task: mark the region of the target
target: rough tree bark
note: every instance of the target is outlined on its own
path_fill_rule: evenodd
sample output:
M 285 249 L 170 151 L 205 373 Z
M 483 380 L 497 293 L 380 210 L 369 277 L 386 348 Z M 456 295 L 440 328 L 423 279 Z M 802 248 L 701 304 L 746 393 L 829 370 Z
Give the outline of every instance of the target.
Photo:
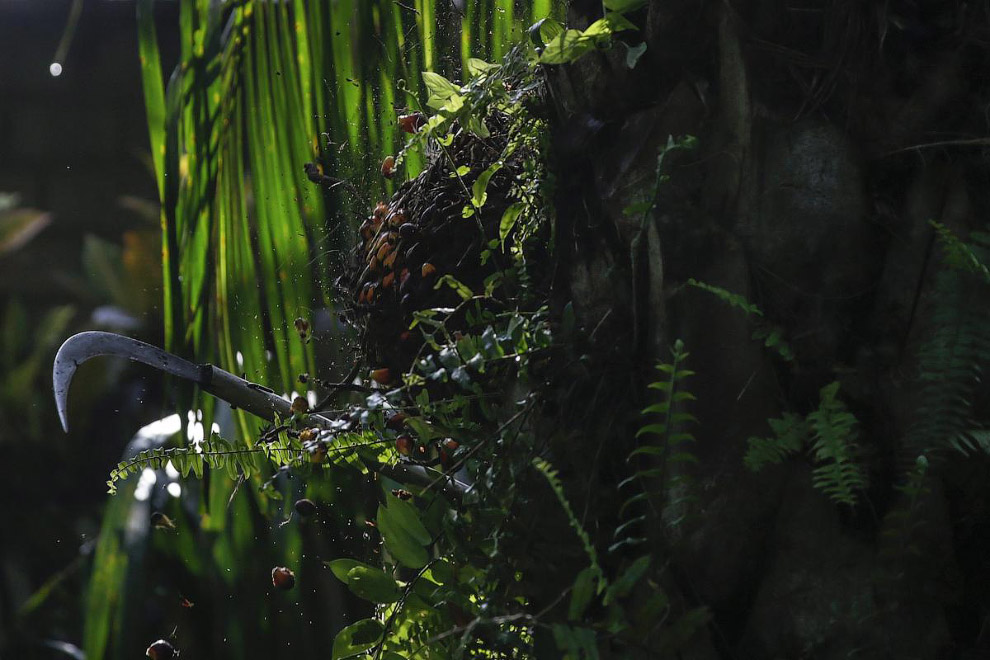
M 876 578 L 886 567 L 878 544 L 886 513 L 897 503 L 903 436 L 912 422 L 914 350 L 925 334 L 938 256 L 929 220 L 937 219 L 964 235 L 988 218 L 988 148 L 987 125 L 990 18 L 981 3 L 808 1 L 800 2 L 654 0 L 635 18 L 649 49 L 632 71 L 626 65 L 624 47 L 590 55 L 552 74 L 551 88 L 559 119 L 555 135 L 558 221 L 555 303 L 559 309 L 571 300 L 590 357 L 584 377 L 569 380 L 554 452 L 573 484 L 587 483 L 587 517 L 605 531 L 621 461 L 629 451 L 653 365 L 679 337 L 690 349 L 694 381 L 700 516 L 672 530 L 659 515 L 651 524 L 656 552 L 670 559 L 670 586 L 687 604 L 710 606 L 714 620 L 685 658 L 983 657 L 990 652 L 988 564 L 989 524 L 979 519 L 990 489 L 972 478 L 988 467 L 982 457 L 939 477 L 924 502 L 918 559 L 904 566 L 900 580 L 884 583 Z M 872 484 L 855 508 L 838 507 L 813 488 L 806 460 L 753 474 L 742 463 L 748 437 L 768 435 L 767 418 L 815 408 L 819 388 L 836 378 L 862 426 Z M 746 295 L 786 332 L 798 359 L 781 364 L 755 341 L 746 315 L 683 285 L 691 277 Z M 621 210 L 652 187 L 657 155 L 670 136 L 697 135 L 699 148 L 670 160 L 659 208 L 644 225 Z M 570 22 L 585 26 L 602 12 L 598 2 L 573 2 Z

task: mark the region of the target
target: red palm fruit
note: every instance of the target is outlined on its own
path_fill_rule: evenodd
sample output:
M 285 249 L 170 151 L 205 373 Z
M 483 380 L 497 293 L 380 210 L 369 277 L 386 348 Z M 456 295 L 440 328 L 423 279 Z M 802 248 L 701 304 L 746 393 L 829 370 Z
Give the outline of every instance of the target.
M 442 446 L 447 450 L 452 453 L 459 448 L 459 444 L 456 440 L 448 438 L 442 442 Z
M 276 567 L 272 569 L 272 582 L 274 587 L 280 590 L 289 590 L 293 588 L 295 584 L 295 575 L 289 568 L 283 567 Z
M 393 268 L 395 262 L 398 254 L 396 251 L 393 251 L 388 254 L 383 262 L 383 266 L 387 269 Z
M 386 424 L 387 428 L 395 430 L 399 430 L 403 427 L 408 416 L 406 413 L 400 412 L 396 412 L 389 417 Z
M 365 221 L 360 228 L 360 235 L 363 241 L 366 243 L 373 237 L 374 233 L 374 224 L 370 221 Z
M 395 160 L 394 156 L 390 155 L 383 160 L 381 167 L 381 173 L 385 178 L 390 179 L 394 176 L 395 170 Z
M 411 114 L 401 115 L 398 118 L 398 125 L 403 131 L 412 134 L 418 132 L 421 127 L 426 123 L 426 117 L 421 113 L 416 112 Z
M 394 282 L 394 273 L 388 272 L 383 278 L 382 283 L 382 287 L 386 289 L 390 288 Z
M 371 371 L 370 375 L 371 379 L 380 384 L 386 385 L 392 382 L 391 370 L 388 367 L 376 369 Z
M 421 273 L 423 278 L 427 278 L 436 273 L 436 268 L 432 263 L 427 262 L 422 265 L 421 269 Z
M 309 405 L 307 399 L 297 395 L 293 400 L 290 409 L 293 414 L 300 415 L 307 413 L 309 409 Z
M 175 648 L 167 641 L 163 639 L 159 639 L 151 644 L 146 651 L 146 656 L 152 660 L 170 660 L 177 656 Z
M 317 512 L 317 505 L 312 500 L 305 498 L 297 500 L 294 504 L 294 508 L 297 513 L 304 518 L 307 518 L 313 515 Z
M 376 205 L 373 211 L 373 219 L 376 224 L 380 224 L 385 217 L 388 213 L 388 207 L 386 203 L 380 200 Z
M 404 456 L 408 456 L 412 454 L 414 447 L 413 439 L 408 435 L 403 434 L 397 437 L 395 441 L 395 448 L 398 453 Z

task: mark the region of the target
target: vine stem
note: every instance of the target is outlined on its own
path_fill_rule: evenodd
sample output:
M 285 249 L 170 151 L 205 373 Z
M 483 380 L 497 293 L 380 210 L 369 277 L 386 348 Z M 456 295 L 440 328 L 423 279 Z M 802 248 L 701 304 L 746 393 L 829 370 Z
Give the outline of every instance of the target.
M 404 606 L 409 594 L 416 583 L 438 560 L 440 558 L 435 557 L 428 562 L 406 586 L 400 599 L 396 604 L 384 625 L 381 639 L 377 644 L 375 648 L 374 657 L 377 660 L 381 657 L 388 632 L 397 615 Z

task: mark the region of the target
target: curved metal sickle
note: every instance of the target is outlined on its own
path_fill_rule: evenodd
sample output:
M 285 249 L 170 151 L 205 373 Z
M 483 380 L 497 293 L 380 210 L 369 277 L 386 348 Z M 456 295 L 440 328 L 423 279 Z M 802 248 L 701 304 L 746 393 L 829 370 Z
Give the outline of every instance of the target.
M 57 409 L 63 429 L 68 432 L 67 406 L 69 389 L 73 377 L 79 365 L 94 357 L 106 355 L 123 357 L 146 364 L 169 374 L 204 385 L 208 383 L 210 375 L 210 367 L 195 364 L 144 342 L 117 334 L 99 331 L 87 331 L 72 336 L 65 341 L 56 354 L 53 370 L 53 386 Z
M 87 331 L 72 336 L 63 343 L 56 355 L 53 371 L 53 383 L 57 409 L 64 430 L 68 432 L 67 406 L 68 392 L 73 377 L 79 365 L 93 357 L 105 355 L 123 357 L 146 364 L 159 370 L 196 383 L 206 391 L 223 400 L 250 413 L 269 420 L 276 414 L 287 417 L 291 414 L 291 404 L 268 388 L 252 383 L 212 365 L 195 364 L 149 344 L 124 336 L 102 331 Z M 400 463 L 394 465 L 382 464 L 374 466 L 377 470 L 393 479 L 426 485 L 441 483 L 441 490 L 458 497 L 470 489 L 470 485 L 460 481 L 451 475 L 445 475 L 418 465 L 405 465 Z M 309 416 L 310 420 L 321 428 L 329 428 L 333 425 L 330 419 L 314 413 Z

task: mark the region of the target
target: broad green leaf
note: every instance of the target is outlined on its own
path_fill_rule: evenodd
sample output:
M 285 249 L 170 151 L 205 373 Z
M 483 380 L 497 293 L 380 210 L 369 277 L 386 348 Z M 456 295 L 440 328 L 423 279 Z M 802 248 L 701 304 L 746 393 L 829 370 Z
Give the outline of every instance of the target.
M 539 58 L 540 64 L 562 64 L 571 62 L 595 48 L 594 40 L 586 37 L 580 30 L 569 29 L 562 32 L 547 43 Z
M 600 578 L 600 571 L 594 567 L 588 566 L 579 573 L 573 585 L 570 602 L 568 610 L 568 620 L 573 621 L 581 618 L 590 603 L 596 592 L 596 584 Z
M 332 654 L 333 660 L 337 660 L 351 656 L 371 648 L 380 640 L 384 630 L 383 624 L 376 619 L 370 618 L 361 620 L 342 629 L 334 639 Z
M 635 560 L 612 584 L 606 592 L 604 599 L 604 604 L 607 605 L 619 598 L 626 596 L 639 582 L 649 567 L 652 560 L 651 555 L 644 555 Z
M 499 237 L 503 247 L 506 240 L 510 234 L 525 206 L 522 202 L 515 202 L 508 207 L 503 214 L 500 222 L 499 231 Z
M 363 599 L 380 604 L 396 602 L 401 594 L 400 588 L 394 579 L 381 570 L 365 565 L 358 565 L 349 570 L 346 577 L 347 586 L 354 594 Z
M 399 563 L 410 568 L 418 569 L 426 565 L 429 560 L 429 555 L 423 544 L 419 543 L 410 532 L 403 528 L 394 518 L 391 511 L 383 506 L 379 507 L 376 523 L 387 550 Z
M 434 109 L 438 109 L 444 105 L 450 98 L 460 93 L 460 88 L 456 85 L 441 75 L 430 71 L 424 71 L 422 75 L 424 83 L 429 93 L 429 95 L 426 105 Z
M 481 75 L 500 68 L 500 65 L 486 62 L 483 60 L 476 58 L 469 58 L 466 63 L 466 69 L 469 76 L 474 77 Z
M 564 27 L 560 22 L 550 18 L 543 18 L 531 26 L 528 31 L 530 39 L 535 46 L 544 47 L 557 37 L 564 31 Z
M 349 571 L 354 568 L 360 566 L 371 567 L 357 560 L 346 558 L 342 558 L 323 563 L 330 568 L 334 575 L 342 582 L 346 584 L 348 580 L 347 576 Z
M 389 516 L 394 522 L 423 546 L 429 545 L 433 540 L 431 535 L 421 521 L 419 512 L 413 503 L 401 500 L 391 493 L 387 493 L 386 499 Z
M 472 186 L 472 203 L 475 208 L 479 208 L 483 207 L 487 200 L 487 188 L 490 180 L 493 175 L 500 170 L 503 164 L 501 161 L 496 161 L 485 170 L 478 178 Z

